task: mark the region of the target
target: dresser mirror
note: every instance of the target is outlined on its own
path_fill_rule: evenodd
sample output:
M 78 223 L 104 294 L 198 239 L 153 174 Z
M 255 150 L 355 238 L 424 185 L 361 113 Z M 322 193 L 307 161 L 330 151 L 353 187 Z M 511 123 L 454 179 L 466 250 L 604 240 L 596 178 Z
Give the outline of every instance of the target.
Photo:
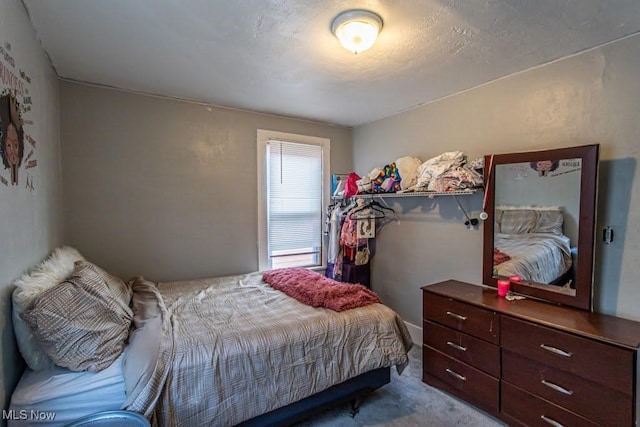
M 511 280 L 511 290 L 517 293 L 591 311 L 592 304 L 593 252 L 599 145 L 575 147 L 531 152 L 485 155 L 485 200 L 484 207 L 487 217 L 484 223 L 483 264 L 483 282 L 487 285 L 497 287 L 497 280 L 518 276 L 522 281 Z

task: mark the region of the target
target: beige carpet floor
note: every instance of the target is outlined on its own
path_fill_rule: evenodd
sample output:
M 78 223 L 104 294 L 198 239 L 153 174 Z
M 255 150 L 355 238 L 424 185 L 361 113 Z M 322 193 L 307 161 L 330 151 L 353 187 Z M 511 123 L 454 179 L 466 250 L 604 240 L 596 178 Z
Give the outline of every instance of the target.
M 422 368 L 422 348 L 416 345 L 410 352 L 410 364 L 400 376 L 392 369 L 391 382 L 368 396 L 361 404 L 359 413 L 351 418 L 349 404 L 332 408 L 297 425 L 299 427 L 317 427 L 390 426 L 406 427 L 417 426 L 444 426 L 494 427 L 505 426 L 502 422 L 450 395 L 421 382 Z

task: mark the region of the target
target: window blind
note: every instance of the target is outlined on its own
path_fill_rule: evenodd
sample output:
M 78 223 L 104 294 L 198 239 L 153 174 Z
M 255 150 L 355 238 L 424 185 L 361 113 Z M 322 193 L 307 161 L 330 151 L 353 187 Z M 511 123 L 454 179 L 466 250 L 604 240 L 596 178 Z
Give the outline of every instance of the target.
M 295 264 L 300 265 L 319 264 L 322 238 L 321 230 L 322 216 L 322 147 L 318 145 L 277 141 L 268 141 L 267 146 L 267 201 L 268 255 L 273 268 L 278 266 L 277 258 L 282 257 L 288 258 Z

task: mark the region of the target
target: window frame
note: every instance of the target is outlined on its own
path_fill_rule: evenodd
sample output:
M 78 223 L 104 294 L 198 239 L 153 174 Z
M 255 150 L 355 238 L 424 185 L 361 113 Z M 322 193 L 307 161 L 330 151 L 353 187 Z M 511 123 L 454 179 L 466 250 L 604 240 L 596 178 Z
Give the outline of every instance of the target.
M 258 265 L 259 271 L 270 270 L 270 266 L 267 252 L 268 240 L 268 227 L 266 214 L 267 210 L 267 181 L 266 177 L 267 145 L 268 141 L 278 141 L 304 144 L 319 145 L 322 149 L 322 179 L 321 218 L 324 218 L 324 213 L 330 199 L 331 178 L 330 163 L 330 139 L 321 137 L 289 133 L 277 131 L 257 129 L 257 195 L 258 237 L 257 241 L 258 247 Z M 320 238 L 321 244 L 320 265 L 310 268 L 314 269 L 326 269 L 327 249 L 322 234 Z M 324 228 L 321 223 L 321 230 Z

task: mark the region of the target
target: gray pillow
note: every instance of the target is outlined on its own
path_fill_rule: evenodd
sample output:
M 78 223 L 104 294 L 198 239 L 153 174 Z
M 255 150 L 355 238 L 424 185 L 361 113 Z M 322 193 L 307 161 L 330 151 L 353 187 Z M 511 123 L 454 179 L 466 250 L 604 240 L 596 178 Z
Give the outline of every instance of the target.
M 535 233 L 550 233 L 562 235 L 563 219 L 563 214 L 559 209 L 545 208 L 513 208 L 501 210 L 500 219 L 496 219 L 499 225 L 497 229 L 500 233 L 512 234 Z
M 123 351 L 133 315 L 129 305 L 131 298 L 131 289 L 121 280 L 87 261 L 77 261 L 71 274 L 66 280 L 38 295 L 21 315 L 28 324 L 41 347 L 56 365 L 75 371 L 88 371 L 97 372 L 111 365 Z
M 13 283 L 16 287 L 12 294 L 13 305 L 12 310 L 12 317 L 15 336 L 20 352 L 30 369 L 37 371 L 55 367 L 54 363 L 39 346 L 29 327 L 20 315 L 30 304 L 34 298 L 42 292 L 58 284 L 67 278 L 74 271 L 74 263 L 85 258 L 73 248 L 66 246 L 57 248 L 44 260 Z

